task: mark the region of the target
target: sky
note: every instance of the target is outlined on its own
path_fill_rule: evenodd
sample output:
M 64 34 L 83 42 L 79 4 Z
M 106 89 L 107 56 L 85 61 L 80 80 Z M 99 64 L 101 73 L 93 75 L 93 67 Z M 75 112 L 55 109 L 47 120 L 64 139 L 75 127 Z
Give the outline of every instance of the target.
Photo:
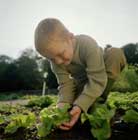
M 89 35 L 96 40 L 99 45 L 104 48 L 106 44 L 110 44 L 115 47 L 120 47 L 129 43 L 134 43 L 138 42 L 138 0 L 0 0 L 0 55 L 3 54 L 16 58 L 19 56 L 24 49 L 29 47 L 34 49 L 34 31 L 37 25 L 42 19 L 50 17 L 58 18 L 70 31 L 76 35 L 79 34 L 84 34 Z

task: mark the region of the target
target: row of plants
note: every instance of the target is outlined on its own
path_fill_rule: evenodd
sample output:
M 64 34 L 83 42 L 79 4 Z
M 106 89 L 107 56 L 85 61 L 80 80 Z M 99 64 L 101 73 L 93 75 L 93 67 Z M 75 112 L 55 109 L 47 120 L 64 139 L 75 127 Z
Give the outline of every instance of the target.
M 137 71 L 138 67 L 133 67 L 135 66 L 128 65 L 121 73 L 120 75 L 114 84 L 112 88 L 112 91 L 127 92 L 134 92 L 138 91 L 138 69 Z
M 14 106 L 12 107 L 8 105 L 0 105 L 0 131 L 3 135 L 4 136 L 16 133 L 21 127 L 28 135 L 28 131 L 32 131 L 31 135 L 32 135 L 37 139 L 45 138 L 49 135 L 56 129 L 58 128 L 58 126 L 64 122 L 69 121 L 71 116 L 69 115 L 68 110 L 70 109 L 70 105 L 66 105 L 64 108 L 60 109 L 55 106 L 56 98 L 57 97 L 45 96 L 43 97 L 39 97 L 31 98 L 27 105 L 28 106 Z M 133 123 L 134 125 L 138 124 L 138 92 L 132 93 L 128 93 L 124 94 L 122 93 L 114 92 L 109 95 L 109 97 L 107 100 L 104 104 L 97 101 L 92 108 L 90 112 L 86 114 L 82 113 L 81 118 L 81 123 L 83 124 L 86 120 L 90 122 L 91 128 L 91 132 L 94 137 L 98 140 L 106 140 L 111 137 L 112 131 L 112 125 L 114 125 L 113 119 L 115 115 L 117 110 L 121 109 L 125 112 L 124 113 L 121 117 L 122 121 L 126 123 Z M 25 139 L 29 139 L 29 136 L 26 136 Z M 42 103 L 44 102 L 45 104 Z

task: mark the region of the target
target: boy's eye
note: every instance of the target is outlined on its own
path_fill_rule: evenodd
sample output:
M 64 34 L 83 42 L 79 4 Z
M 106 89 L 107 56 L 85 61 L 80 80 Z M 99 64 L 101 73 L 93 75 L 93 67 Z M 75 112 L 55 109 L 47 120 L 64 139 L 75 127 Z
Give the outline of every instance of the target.
M 54 62 L 54 59 L 52 58 L 48 58 L 49 60 Z
M 54 56 L 52 57 L 54 58 L 49 58 L 50 61 L 56 62 L 58 60 L 63 60 L 65 55 L 65 51 L 66 52 L 64 49 L 63 51 L 59 53 Z

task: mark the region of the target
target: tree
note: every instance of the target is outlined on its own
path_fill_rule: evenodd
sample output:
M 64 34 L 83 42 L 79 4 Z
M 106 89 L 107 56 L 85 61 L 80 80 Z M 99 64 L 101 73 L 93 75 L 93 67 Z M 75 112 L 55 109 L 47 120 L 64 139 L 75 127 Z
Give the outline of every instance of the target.
M 17 70 L 18 75 L 20 80 L 20 87 L 23 89 L 27 89 L 25 90 L 32 89 L 38 89 L 42 88 L 42 75 L 38 68 L 37 61 L 36 63 L 37 54 L 31 49 L 27 49 L 23 51 L 20 57 L 16 60 Z
M 10 70 L 9 68 L 13 65 L 14 61 L 12 58 L 6 55 L 1 55 L 0 58 L 0 91 L 9 90 L 11 90 L 11 87 L 13 88 L 12 84 L 11 86 L 12 83 L 11 81 L 10 83 L 9 75 L 8 74 Z M 10 85 L 10 88 L 9 86 Z
M 0 63 L 7 63 L 8 64 L 13 62 L 14 61 L 13 58 L 10 57 L 6 55 L 0 55 Z
M 0 58 L 0 91 L 4 91 L 19 90 L 27 90 L 38 89 L 42 89 L 43 78 L 43 74 L 41 70 L 40 72 L 40 67 L 38 61 L 38 55 L 33 49 L 27 48 L 21 54 L 19 58 L 15 59 L 13 59 L 5 55 L 1 55 Z
M 130 43 L 122 47 L 122 48 L 124 51 L 127 61 L 128 64 L 133 65 L 137 65 L 138 63 L 138 43 L 134 44 L 135 43 Z
M 11 63 L 10 63 L 4 73 L 5 84 L 4 89 L 5 90 L 10 91 L 13 90 L 11 91 L 15 90 L 18 90 L 19 88 L 19 81 L 20 83 L 19 78 L 17 71 L 17 67 L 15 63 L 13 62 Z

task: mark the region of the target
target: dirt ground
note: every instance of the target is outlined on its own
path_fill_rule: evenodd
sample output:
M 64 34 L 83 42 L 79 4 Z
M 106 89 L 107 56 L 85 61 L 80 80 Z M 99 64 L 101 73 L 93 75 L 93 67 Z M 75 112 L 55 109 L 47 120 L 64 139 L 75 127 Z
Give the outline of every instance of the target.
M 28 102 L 28 100 L 19 99 L 17 100 L 4 101 L 0 101 L 0 104 L 5 104 L 14 105 L 18 104 L 22 105 L 26 105 Z

